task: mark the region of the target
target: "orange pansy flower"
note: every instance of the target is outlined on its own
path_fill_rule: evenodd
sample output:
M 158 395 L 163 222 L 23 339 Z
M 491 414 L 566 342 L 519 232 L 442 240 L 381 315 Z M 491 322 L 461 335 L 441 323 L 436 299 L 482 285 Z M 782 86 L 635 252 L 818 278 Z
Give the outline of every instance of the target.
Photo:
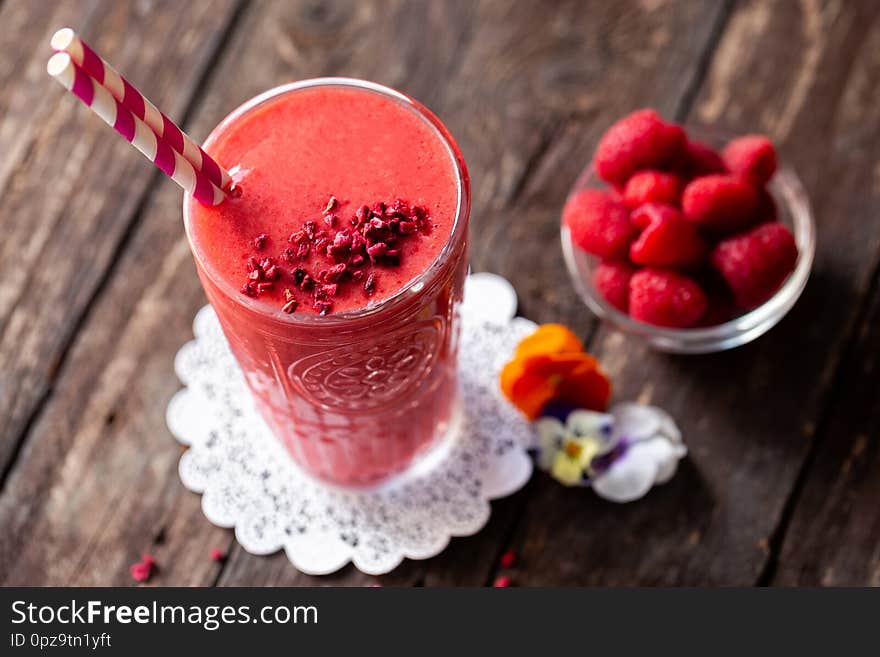
M 547 355 L 583 352 L 583 345 L 579 338 L 567 327 L 561 324 L 545 324 L 540 326 L 531 334 L 520 341 L 515 350 L 514 358 L 522 358 L 533 355 Z
M 568 328 L 557 324 L 539 326 L 536 332 L 524 339 L 515 351 L 514 358 L 506 364 L 501 373 L 501 388 L 507 398 L 531 419 L 536 419 L 547 404 L 553 400 L 569 402 L 579 408 L 601 411 L 607 407 L 611 391 L 610 382 L 593 357 L 583 351 L 582 343 Z

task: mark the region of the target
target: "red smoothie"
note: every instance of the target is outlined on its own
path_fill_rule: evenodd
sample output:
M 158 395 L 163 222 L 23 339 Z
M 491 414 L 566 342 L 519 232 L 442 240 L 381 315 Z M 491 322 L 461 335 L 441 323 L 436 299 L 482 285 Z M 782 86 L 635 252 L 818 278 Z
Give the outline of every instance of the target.
M 457 408 L 456 357 L 458 323 L 456 312 L 466 268 L 466 233 L 469 196 L 467 174 L 458 149 L 444 127 L 430 112 L 405 96 L 371 83 L 327 78 L 283 87 L 250 101 L 219 125 L 206 143 L 206 150 L 231 172 L 244 194 L 211 208 L 187 198 L 183 207 L 187 232 L 203 284 L 263 417 L 297 462 L 320 477 L 342 484 L 372 483 L 402 469 L 448 433 Z

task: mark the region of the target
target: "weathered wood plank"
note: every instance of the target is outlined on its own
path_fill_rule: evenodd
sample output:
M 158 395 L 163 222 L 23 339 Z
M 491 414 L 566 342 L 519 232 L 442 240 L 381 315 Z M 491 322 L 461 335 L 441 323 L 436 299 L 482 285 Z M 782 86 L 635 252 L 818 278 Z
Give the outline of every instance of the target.
M 512 53 L 519 77 L 483 75 L 499 46 L 483 38 L 479 56 L 465 62 L 472 81 L 457 88 L 478 89 L 476 103 L 495 104 L 495 113 L 505 118 L 510 107 L 517 108 L 512 117 L 533 116 L 534 125 L 519 125 L 524 134 L 538 130 L 539 121 L 545 121 L 543 150 L 537 152 L 506 195 L 494 189 L 487 204 L 474 208 L 473 267 L 501 273 L 514 283 L 520 296 L 520 312 L 537 321 L 565 321 L 587 337 L 595 321 L 574 295 L 558 248 L 559 214 L 567 192 L 591 154 L 592 144 L 607 124 L 634 107 L 652 104 L 668 114 L 675 113 L 698 73 L 701 56 L 710 43 L 713 28 L 723 15 L 723 4 L 675 3 L 598 3 L 585 12 L 581 4 L 555 13 L 550 21 L 536 14 L 507 28 L 514 32 L 501 41 Z M 512 500 L 493 505 L 497 515 L 483 532 L 472 538 L 454 540 L 446 552 L 428 563 L 425 585 L 482 585 L 492 580 L 493 569 L 527 500 L 537 492 L 534 485 Z M 489 152 L 480 155 L 481 175 L 491 177 L 503 168 L 505 145 L 516 132 L 503 124 L 497 132 L 505 137 L 487 144 L 477 133 L 473 137 L 478 148 Z M 517 61 L 516 43 L 523 41 L 531 44 L 528 55 Z M 464 104 L 465 122 L 472 106 Z M 544 5 L 535 5 L 535 12 L 546 12 Z M 504 22 L 497 16 L 490 22 L 495 25 Z
M 542 477 L 513 542 L 524 558 L 518 580 L 524 584 L 750 584 L 757 581 L 767 562 L 769 542 L 810 447 L 815 425 L 826 405 L 831 381 L 880 251 L 880 224 L 875 221 L 880 203 L 874 159 L 880 147 L 877 43 L 880 36 L 880 15 L 865 3 L 751 2 L 737 7 L 717 50 L 693 117 L 701 122 L 772 134 L 803 178 L 818 218 L 819 244 L 813 276 L 804 296 L 787 318 L 768 335 L 746 347 L 714 356 L 674 357 L 651 352 L 636 341 L 603 327 L 592 345 L 617 383 L 616 398 L 649 400 L 669 410 L 680 421 L 691 455 L 676 479 L 637 503 L 621 507 L 600 501 L 588 491 L 569 492 Z
M 402 87 L 431 103 L 461 141 L 475 178 L 474 248 L 477 259 L 498 250 L 490 246 L 505 230 L 514 200 L 545 137 L 569 115 L 600 116 L 599 125 L 624 108 L 604 109 L 601 88 L 632 76 L 646 87 L 642 97 L 634 84 L 629 103 L 642 103 L 669 87 L 671 109 L 690 77 L 717 7 L 679 3 L 644 12 L 629 8 L 560 3 L 551 20 L 507 8 L 507 3 L 481 3 L 433 3 L 254 4 L 245 12 L 194 115 L 192 134 L 200 138 L 233 106 L 270 86 L 294 78 L 334 73 L 363 76 Z M 164 183 L 150 203 L 63 366 L 46 412 L 34 426 L 0 507 L 0 520 L 12 527 L 11 537 L 1 541 L 0 562 L 9 565 L 0 582 L 128 583 L 127 565 L 144 549 L 152 549 L 162 568 L 155 581 L 160 584 L 210 584 L 219 571 L 206 557 L 212 547 L 232 544 L 230 534 L 210 526 L 199 510 L 199 498 L 183 490 L 175 471 L 178 452 L 163 426 L 164 407 L 178 386 L 171 368 L 173 354 L 189 334 L 189 321 L 203 299 L 183 241 L 179 218 L 179 191 Z M 483 582 L 520 503 L 519 498 L 506 503 L 483 537 L 453 542 L 452 555 L 430 564 L 428 581 Z M 220 580 L 224 584 L 370 583 L 351 569 L 320 581 L 297 574 L 282 555 L 254 558 L 235 548 Z M 425 578 L 425 564 L 405 564 L 382 583 L 413 584 Z M 405 34 L 423 34 L 426 24 L 435 41 L 423 54 L 418 43 L 388 49 L 386 45 Z M 657 44 L 656 56 L 624 60 L 631 41 Z M 480 92 L 483 71 L 491 71 L 494 86 Z M 533 311 L 540 312 L 540 295 L 524 294 Z M 568 94 L 574 89 L 594 90 L 575 101 Z M 515 50 L 523 42 L 529 43 L 529 58 Z M 611 53 L 603 35 L 610 30 L 614 44 Z M 674 39 L 669 34 L 704 36 Z M 503 273 L 515 274 L 511 260 Z
M 785 538 L 774 583 L 780 585 L 829 586 L 880 586 L 880 514 L 877 509 L 880 498 L 880 291 L 875 291 L 873 302 L 858 330 L 858 340 L 848 356 L 836 386 L 835 403 L 828 421 L 820 425 L 817 439 L 819 446 Z
M 32 430 L 0 504 L 0 516 L 10 532 L 0 540 L 0 582 L 129 584 L 128 565 L 145 549 L 153 552 L 161 565 L 155 583 L 211 584 L 221 569 L 207 558 L 211 547 L 230 547 L 232 535 L 209 525 L 200 512 L 199 497 L 183 489 L 176 474 L 179 451 L 164 428 L 164 408 L 179 384 L 172 370 L 173 354 L 191 334 L 190 324 L 195 311 L 204 301 L 183 235 L 180 217 L 180 191 L 164 181 L 145 208 L 106 288 L 102 292 L 59 374 L 52 399 Z M 365 56 L 370 49 L 361 40 L 383 8 L 359 3 L 324 5 L 279 3 L 250 5 L 235 27 L 236 36 L 225 48 L 199 104 L 191 133 L 199 139 L 237 104 L 271 86 L 294 79 L 330 73 L 334 60 L 347 51 L 354 73 L 381 80 L 388 62 Z M 243 554 L 230 556 L 230 569 L 251 567 L 255 581 L 273 573 L 270 563 Z M 376 47 L 393 39 L 393 25 L 387 24 L 385 34 L 375 35 L 372 50 L 388 58 L 390 50 Z M 274 583 L 296 583 L 303 578 L 288 566 Z M 398 11 L 435 11 L 433 5 L 399 3 Z M 339 43 L 340 34 L 347 35 L 348 47 Z
M 216 3 L 137 3 L 91 2 L 36 5 L 30 2 L 6 2 L 0 9 L 0 19 L 6 27 L 0 45 L 10 54 L 0 69 L 2 112 L 0 183 L 4 191 L 0 215 L 0 359 L 0 473 L 5 471 L 31 418 L 52 385 L 58 362 L 136 213 L 137 206 L 157 171 L 119 138 L 46 76 L 45 63 L 51 53 L 47 42 L 55 29 L 66 23 L 80 27 L 87 38 L 174 118 L 185 108 L 233 6 L 233 0 Z
M 0 213 L 4 234 L 0 272 L 3 302 L 0 311 L 0 424 L 3 428 L 0 464 L 11 458 L 31 418 L 56 381 L 59 363 L 131 223 L 137 219 L 138 204 L 158 172 L 43 74 L 50 35 L 60 25 L 72 23 L 167 112 L 176 117 L 186 108 L 235 7 L 233 1 L 189 3 L 79 3 L 80 16 L 72 15 L 70 3 L 41 17 L 33 3 L 5 2 L 0 15 L 15 24 L 25 13 L 34 26 L 17 49 L 28 54 L 28 80 L 3 87 L 4 102 L 20 109 L 33 85 L 43 99 L 36 111 L 30 137 L 10 175 Z M 71 403 L 53 406 L 55 413 L 41 419 L 45 433 L 20 453 L 21 459 L 5 483 L 0 509 L 5 530 L 0 541 L 0 581 L 34 584 L 76 582 L 101 530 L 118 509 L 117 498 L 126 494 L 146 498 L 162 489 L 140 490 L 127 467 L 150 467 L 135 441 L 120 466 L 93 453 L 95 437 L 111 430 L 126 432 L 125 423 L 114 428 L 115 408 L 100 406 L 125 372 L 138 376 L 136 359 L 123 358 L 106 371 L 108 347 L 116 344 L 122 304 L 107 315 L 104 333 L 94 327 L 78 336 L 86 348 L 102 334 L 106 342 L 70 370 L 60 397 Z M 105 563 L 96 563 L 93 582 L 111 583 L 105 569 L 113 567 L 122 573 L 131 555 L 113 552 Z M 160 423 L 162 416 L 137 413 L 133 421 Z M 79 524 L 91 521 L 99 533 L 86 537 Z M 158 270 L 147 268 L 141 274 L 145 281 L 161 277 Z M 38 541 L 28 540 L 36 524 L 45 529 Z M 184 335 L 188 322 L 182 320 L 179 334 Z M 76 443 L 81 451 L 67 451 Z

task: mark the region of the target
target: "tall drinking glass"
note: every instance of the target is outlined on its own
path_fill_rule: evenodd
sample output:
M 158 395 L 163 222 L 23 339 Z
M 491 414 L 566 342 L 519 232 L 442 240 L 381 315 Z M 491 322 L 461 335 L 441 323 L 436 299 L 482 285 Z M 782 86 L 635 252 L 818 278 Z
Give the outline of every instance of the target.
M 467 265 L 467 229 L 469 210 L 469 179 L 461 153 L 444 125 L 422 105 L 401 93 L 373 83 L 343 78 L 325 78 L 280 86 L 242 105 L 215 128 L 204 145 L 211 154 L 241 124 L 262 112 L 267 126 L 270 113 L 284 121 L 286 104 L 314 97 L 314 112 L 329 111 L 343 101 L 369 106 L 370 118 L 364 117 L 365 145 L 378 137 L 414 151 L 415 164 L 407 169 L 405 183 L 410 189 L 429 190 L 437 181 L 437 166 L 448 166 L 441 179 L 452 181 L 446 197 L 453 199 L 449 223 L 437 234 L 448 236 L 427 261 L 426 251 L 403 261 L 395 274 L 399 279 L 359 305 L 323 316 L 313 312 L 285 313 L 276 305 L 242 294 L 238 282 L 215 251 L 206 248 L 223 228 L 223 220 L 209 215 L 212 211 L 187 198 L 183 210 L 186 232 L 201 281 L 261 415 L 298 464 L 316 476 L 338 484 L 359 485 L 374 483 L 406 468 L 451 433 L 458 413 L 457 378 L 458 312 Z M 265 150 L 264 167 L 288 167 L 290 177 L 323 175 L 310 170 L 308 155 L 286 150 L 292 145 L 285 141 Z M 403 111 L 416 118 L 420 129 L 416 136 L 406 133 L 376 136 L 385 110 L 399 117 L 387 129 L 393 132 Z M 345 123 L 352 157 L 357 158 L 359 134 L 357 111 Z M 241 203 L 261 203 L 271 190 L 250 188 L 245 176 Z M 221 164 L 236 171 L 238 164 L 220 149 Z M 418 148 L 442 154 L 440 158 L 419 160 Z M 264 218 L 267 225 L 283 220 L 269 210 Z M 395 188 L 395 180 L 382 180 L 383 191 Z M 273 134 L 253 134 L 253 139 L 272 140 Z M 333 148 L 333 135 L 328 135 L 328 148 Z M 327 128 L 317 120 L 315 130 Z M 380 175 L 370 167 L 369 175 Z

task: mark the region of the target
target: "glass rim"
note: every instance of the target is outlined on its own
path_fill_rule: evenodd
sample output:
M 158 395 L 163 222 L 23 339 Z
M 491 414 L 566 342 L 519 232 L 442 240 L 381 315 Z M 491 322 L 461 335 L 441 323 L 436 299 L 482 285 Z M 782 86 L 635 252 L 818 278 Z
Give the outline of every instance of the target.
M 395 293 L 378 302 L 355 310 L 321 315 L 309 313 L 284 313 L 280 308 L 271 309 L 265 304 L 243 294 L 232 284 L 217 273 L 213 266 L 204 257 L 190 231 L 190 205 L 196 201 L 186 193 L 183 200 L 183 216 L 186 238 L 197 265 L 221 292 L 236 303 L 253 312 L 284 324 L 304 326 L 316 326 L 349 322 L 370 318 L 403 305 L 412 298 L 410 292 L 421 290 L 440 275 L 445 263 L 465 237 L 470 209 L 470 188 L 468 171 L 459 147 L 446 127 L 434 113 L 418 101 L 406 94 L 381 84 L 355 78 L 339 77 L 324 77 L 307 79 L 276 86 L 246 101 L 231 112 L 213 128 L 201 147 L 207 152 L 228 126 L 262 105 L 286 94 L 318 87 L 344 87 L 371 92 L 388 98 L 413 112 L 428 125 L 446 149 L 455 172 L 457 195 L 457 206 L 449 239 L 429 266 Z

